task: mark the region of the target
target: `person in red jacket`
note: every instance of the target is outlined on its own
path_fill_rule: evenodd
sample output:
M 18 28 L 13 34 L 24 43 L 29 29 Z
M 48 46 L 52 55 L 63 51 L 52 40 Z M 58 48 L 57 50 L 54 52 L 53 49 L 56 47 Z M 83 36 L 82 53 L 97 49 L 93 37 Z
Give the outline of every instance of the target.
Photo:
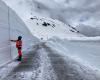
M 19 36 L 17 40 L 11 40 L 9 41 L 16 42 L 16 47 L 18 51 L 18 59 L 16 60 L 21 61 L 22 57 L 22 36 Z

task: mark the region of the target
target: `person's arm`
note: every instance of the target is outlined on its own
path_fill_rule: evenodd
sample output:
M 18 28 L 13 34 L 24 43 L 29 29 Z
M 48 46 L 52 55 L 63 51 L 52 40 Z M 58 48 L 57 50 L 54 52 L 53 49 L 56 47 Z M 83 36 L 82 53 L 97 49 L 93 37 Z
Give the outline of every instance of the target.
M 12 42 L 16 42 L 16 40 L 9 40 Z

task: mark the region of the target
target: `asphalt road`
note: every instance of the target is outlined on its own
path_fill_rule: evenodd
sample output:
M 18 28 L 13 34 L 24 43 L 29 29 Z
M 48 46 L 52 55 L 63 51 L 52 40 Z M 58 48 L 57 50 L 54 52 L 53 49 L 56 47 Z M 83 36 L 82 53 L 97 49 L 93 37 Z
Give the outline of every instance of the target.
M 32 48 L 34 49 L 30 51 L 23 56 L 23 61 L 21 63 L 13 61 L 14 62 L 18 64 L 18 65 L 14 67 L 10 67 L 15 65 L 5 66 L 6 69 L 4 71 L 8 70 L 12 68 L 14 69 L 10 70 L 8 74 L 6 75 L 8 76 L 2 77 L 1 73 L 0 75 L 1 79 L 0 80 L 100 80 L 100 77 L 96 74 L 95 73 L 93 70 L 89 69 L 83 65 L 82 65 L 79 63 L 73 60 L 68 57 L 66 57 L 62 55 L 58 54 L 59 53 L 55 50 L 46 45 L 46 44 L 47 43 L 43 42 L 38 45 L 36 45 Z M 3 72 L 2 73 L 3 75 Z

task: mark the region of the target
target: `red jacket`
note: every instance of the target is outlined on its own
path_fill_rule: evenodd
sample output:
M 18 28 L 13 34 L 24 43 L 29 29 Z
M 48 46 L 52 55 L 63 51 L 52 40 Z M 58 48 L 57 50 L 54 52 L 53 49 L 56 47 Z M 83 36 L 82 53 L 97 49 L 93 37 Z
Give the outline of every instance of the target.
M 22 47 L 22 40 L 16 40 L 16 48 Z

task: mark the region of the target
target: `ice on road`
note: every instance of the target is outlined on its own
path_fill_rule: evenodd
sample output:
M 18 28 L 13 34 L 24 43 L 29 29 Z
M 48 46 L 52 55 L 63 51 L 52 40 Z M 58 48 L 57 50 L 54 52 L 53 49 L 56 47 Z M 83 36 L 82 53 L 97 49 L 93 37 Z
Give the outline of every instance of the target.
M 0 70 L 0 80 L 100 80 L 99 74 L 95 73 L 95 71 L 86 67 L 83 65 L 75 61 L 70 58 L 65 56 L 60 53 L 58 53 L 58 52 L 47 45 L 46 46 L 46 42 L 43 42 L 39 44 L 34 46 L 32 49 L 33 50 L 28 51 L 23 57 L 23 61 L 24 62 L 20 63 L 14 61 L 11 63 L 10 63 L 2 68 Z

